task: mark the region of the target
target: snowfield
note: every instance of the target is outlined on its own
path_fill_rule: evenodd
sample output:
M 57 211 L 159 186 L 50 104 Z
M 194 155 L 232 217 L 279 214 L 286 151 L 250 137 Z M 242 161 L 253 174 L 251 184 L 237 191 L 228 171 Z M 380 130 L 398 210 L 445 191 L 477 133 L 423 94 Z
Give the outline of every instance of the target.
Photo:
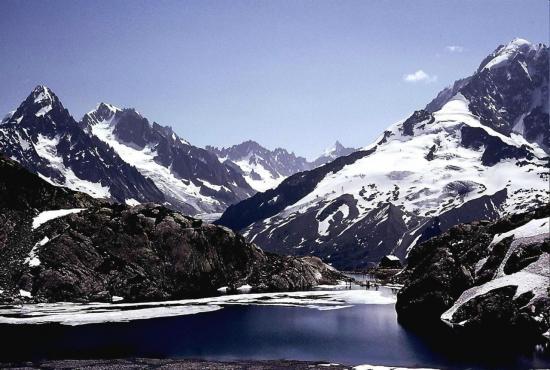
M 386 201 L 388 192 L 399 186 L 399 197 L 392 201 L 395 205 L 404 206 L 405 210 L 422 215 L 442 212 L 444 208 L 450 208 L 486 194 L 493 194 L 505 188 L 512 192 L 519 190 L 528 190 L 546 196 L 549 182 L 541 180 L 539 174 L 544 171 L 544 160 L 539 160 L 540 166 L 532 165 L 520 167 L 511 160 L 501 162 L 492 167 L 480 166 L 482 152 L 463 147 L 460 143 L 460 127 L 464 125 L 481 128 L 490 135 L 502 139 L 505 143 L 518 147 L 522 145 L 533 146 L 519 135 L 509 138 L 483 125 L 468 111 L 467 100 L 459 94 L 435 114 L 435 122 L 415 131 L 415 136 L 403 136 L 400 124 L 395 125 L 388 130 L 393 134 L 389 142 L 379 145 L 373 154 L 363 158 L 335 173 L 328 174 L 310 194 L 286 209 L 280 217 L 284 217 L 316 203 L 319 198 L 329 202 L 344 193 L 352 194 L 357 201 L 360 213 L 357 218 L 361 218 L 378 201 Z M 457 197 L 446 192 L 446 186 L 456 181 L 473 182 L 483 185 L 478 191 Z M 371 183 L 376 185 L 375 199 L 367 201 L 358 194 L 366 185 Z M 434 144 L 438 145 L 434 159 L 430 161 L 423 159 Z M 521 205 L 514 202 L 506 206 L 507 213 L 522 210 Z M 542 158 L 546 156 L 543 150 L 534 146 L 537 155 Z M 406 177 L 396 178 L 393 174 L 398 172 L 407 173 Z M 449 203 L 444 205 L 440 198 L 447 198 Z M 362 149 L 368 150 L 371 146 Z
M 412 135 L 405 133 L 404 121 L 400 121 L 391 126 L 376 142 L 362 149 L 366 151 L 374 148 L 374 152 L 361 158 L 337 171 L 327 173 L 312 191 L 274 216 L 256 222 L 243 230 L 248 239 L 259 243 L 279 230 L 281 235 L 289 223 L 315 211 L 317 224 L 317 234 L 301 241 L 297 247 L 306 244 L 331 243 L 332 238 L 343 235 L 355 225 L 361 223 L 370 212 L 380 210 L 380 223 L 386 221 L 387 213 L 379 205 L 391 203 L 404 211 L 403 222 L 416 239 L 412 242 L 402 237 L 399 243 L 411 243 L 401 247 L 397 245 L 393 250 L 413 247 L 421 234 L 415 235 L 413 228 L 418 227 L 418 219 L 427 219 L 458 207 L 470 201 L 486 196 L 492 196 L 501 191 L 506 191 L 506 198 L 503 204 L 490 203 L 487 213 L 494 212 L 501 216 L 523 211 L 531 204 L 542 204 L 549 196 L 547 162 L 544 158 L 548 155 L 536 144 L 527 142 L 522 136 L 515 134 L 508 137 L 484 125 L 471 112 L 468 107 L 469 101 L 459 92 L 439 110 L 433 114 L 433 121 L 428 120 L 414 124 Z M 479 129 L 487 135 L 515 148 L 529 147 L 534 155 L 533 159 L 521 162 L 515 159 L 503 159 L 492 165 L 484 165 L 482 159 L 485 147 L 477 148 L 463 144 L 462 131 L 464 127 Z M 319 217 L 323 210 L 341 198 L 344 193 L 354 198 L 323 219 Z M 267 202 L 276 202 L 275 198 Z

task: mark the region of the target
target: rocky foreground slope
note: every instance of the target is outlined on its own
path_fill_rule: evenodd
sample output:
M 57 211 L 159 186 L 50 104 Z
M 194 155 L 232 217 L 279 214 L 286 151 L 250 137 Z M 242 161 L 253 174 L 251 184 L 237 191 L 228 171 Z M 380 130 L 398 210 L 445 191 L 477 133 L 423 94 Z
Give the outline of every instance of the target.
M 544 335 L 550 340 L 550 218 L 550 205 L 531 212 L 509 216 L 493 222 L 484 221 L 454 226 L 449 231 L 414 248 L 409 255 L 408 265 L 401 274 L 405 281 L 405 285 L 398 294 L 396 308 L 400 322 L 427 327 L 442 320 L 458 331 L 467 334 L 493 336 L 503 334 L 534 338 Z
M 127 301 L 161 300 L 216 293 L 217 288 L 269 291 L 306 289 L 321 283 L 333 283 L 344 277 L 315 258 L 296 258 L 279 256 L 265 252 L 228 229 L 208 224 L 154 204 L 145 204 L 134 207 L 97 200 L 83 194 L 52 185 L 27 171 L 14 161 L 0 157 L 0 302 L 29 301 L 109 301 L 119 297 Z

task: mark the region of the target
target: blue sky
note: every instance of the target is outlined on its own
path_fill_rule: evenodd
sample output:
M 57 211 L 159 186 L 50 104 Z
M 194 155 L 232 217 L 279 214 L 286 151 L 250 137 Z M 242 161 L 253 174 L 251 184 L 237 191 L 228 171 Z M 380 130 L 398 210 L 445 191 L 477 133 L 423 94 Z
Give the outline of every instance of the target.
M 77 119 L 102 100 L 123 107 L 134 107 L 151 120 L 173 126 L 177 133 L 198 146 L 210 145 L 225 146 L 253 139 L 270 148 L 281 146 L 312 158 L 339 138 L 346 146 L 366 146 L 389 125 L 423 106 L 445 86 L 472 73 L 484 57 L 499 45 L 517 37 L 547 44 L 549 21 L 548 2 L 543 0 L 379 1 L 330 0 L 178 1 L 47 1 L 2 0 L 0 4 L 0 114 L 15 108 L 36 84 L 48 84 Z

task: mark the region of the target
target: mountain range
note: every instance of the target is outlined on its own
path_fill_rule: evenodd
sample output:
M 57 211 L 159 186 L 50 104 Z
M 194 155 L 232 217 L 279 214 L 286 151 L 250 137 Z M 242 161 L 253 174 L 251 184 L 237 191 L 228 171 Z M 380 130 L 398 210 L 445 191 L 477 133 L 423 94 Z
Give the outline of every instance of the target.
M 54 93 L 46 86 L 38 85 L 23 102 L 0 122 L 0 151 L 50 183 L 130 205 L 153 202 L 187 214 L 211 219 L 224 212 L 217 223 L 242 232 L 249 239 L 269 251 L 294 255 L 316 255 L 342 269 L 363 268 L 391 253 L 404 260 L 413 247 L 461 222 L 501 217 L 544 204 L 548 199 L 548 153 L 550 146 L 550 126 L 548 120 L 548 48 L 542 44 L 534 45 L 520 38 L 501 45 L 483 60 L 471 76 L 461 79 L 442 91 L 424 107 L 386 129 L 374 143 L 359 149 L 345 147 L 338 142 L 317 159 L 310 161 L 280 148 L 270 150 L 251 140 L 227 148 L 197 147 L 180 137 L 169 127 L 151 121 L 132 108 L 121 108 L 103 102 L 77 122 Z
M 548 101 L 548 81 L 549 59 L 547 46 L 515 38 L 511 43 L 500 46 L 483 60 L 474 73 L 440 92 L 427 106 L 414 112 L 408 117 L 392 125 L 372 144 L 317 168 L 290 176 L 273 189 L 267 190 L 228 208 L 217 222 L 243 232 L 246 237 L 266 250 L 293 255 L 315 255 L 341 269 L 360 269 L 379 261 L 385 255 L 392 254 L 404 259 L 415 245 L 447 230 L 455 224 L 482 219 L 492 219 L 530 209 L 548 203 L 548 156 L 550 132 Z
M 84 192 L 98 198 L 106 198 L 131 205 L 149 202 L 159 203 L 190 215 L 218 215 L 230 205 L 251 196 L 260 190 L 266 190 L 288 176 L 316 165 L 283 149 L 270 151 L 253 142 L 248 142 L 226 149 L 219 150 L 212 148 L 208 150 L 195 146 L 177 135 L 171 127 L 152 122 L 131 107 L 122 109 L 107 103 L 101 103 L 78 122 L 73 118 L 52 90 L 39 84 L 17 109 L 7 115 L 0 123 L 0 152 L 14 160 L 51 183 Z M 330 155 L 346 154 L 350 150 L 339 145 Z M 217 159 L 224 153 L 235 160 L 230 161 Z M 323 156 L 314 163 L 329 160 L 331 156 Z
M 242 174 L 251 187 L 257 191 L 262 192 L 275 187 L 287 177 L 296 173 L 316 168 L 341 156 L 348 155 L 358 149 L 345 147 L 337 140 L 334 145 L 326 150 L 323 154 L 314 160 L 310 161 L 303 157 L 297 156 L 293 153 L 289 153 L 286 149 L 281 148 L 277 148 L 273 150 L 266 149 L 256 142 L 252 141 L 247 141 L 227 148 L 218 148 L 207 145 L 206 149 L 216 154 L 220 161 L 234 168 Z

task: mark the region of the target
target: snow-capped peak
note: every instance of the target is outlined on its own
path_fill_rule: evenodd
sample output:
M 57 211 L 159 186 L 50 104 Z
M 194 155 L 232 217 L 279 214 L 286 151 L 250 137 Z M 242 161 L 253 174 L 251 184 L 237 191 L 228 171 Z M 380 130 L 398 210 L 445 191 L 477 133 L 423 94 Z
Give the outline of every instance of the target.
M 326 149 L 325 150 L 323 154 L 326 156 L 331 156 L 338 153 L 338 152 L 344 148 L 344 146 L 337 140 L 332 146 Z
M 499 46 L 490 56 L 487 60 L 485 64 L 481 69 L 490 69 L 505 66 L 508 62 L 519 54 L 526 54 L 533 50 L 538 48 L 530 42 L 524 39 L 519 38 L 515 38 L 507 44 Z
M 102 102 L 98 104 L 97 104 L 95 108 L 87 113 L 86 115 L 94 115 L 107 116 L 111 116 L 117 112 L 123 110 L 113 105 L 108 103 Z
M 34 98 L 34 103 L 42 103 L 51 104 L 53 100 L 53 95 L 51 91 L 47 86 L 43 85 L 37 85 L 34 89 L 32 93 L 32 95 Z
M 111 104 L 103 102 L 100 102 L 96 107 L 95 111 L 102 110 L 106 110 L 110 111 L 114 113 L 118 111 L 121 111 L 121 109 Z
M 99 123 L 112 120 L 116 113 L 123 110 L 111 104 L 107 103 L 101 102 L 92 110 L 85 114 L 82 120 L 84 122 L 88 125 L 92 126 Z
M 40 117 L 50 116 L 50 111 L 54 110 L 58 112 L 64 109 L 58 98 L 53 92 L 53 91 L 46 86 L 42 85 L 37 85 L 15 112 L 10 119 L 20 120 L 25 115 Z

